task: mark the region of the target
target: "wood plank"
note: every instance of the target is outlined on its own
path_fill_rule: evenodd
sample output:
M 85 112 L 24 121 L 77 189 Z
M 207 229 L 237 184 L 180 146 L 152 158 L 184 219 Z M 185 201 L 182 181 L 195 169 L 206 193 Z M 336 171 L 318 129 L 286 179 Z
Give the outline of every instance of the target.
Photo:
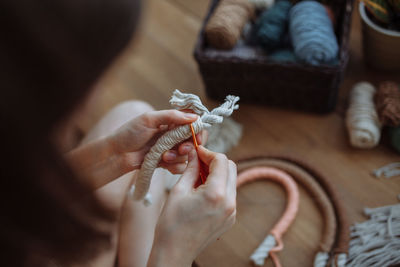
M 288 154 L 306 160 L 327 176 L 340 190 L 340 194 L 346 205 L 348 216 L 352 222 L 365 220 L 361 212 L 364 206 L 373 207 L 397 203 L 396 196 L 400 191 L 399 179 L 376 179 L 369 174 L 373 169 L 394 161 L 399 161 L 399 155 L 383 144 L 371 150 L 361 150 L 350 147 L 343 119 L 347 105 L 347 94 L 355 82 L 366 79 L 376 84 L 386 79 L 398 80 L 395 74 L 381 73 L 366 67 L 363 62 L 359 16 L 356 11 L 353 20 L 351 38 L 351 57 L 345 79 L 339 91 L 339 100 L 336 112 L 323 116 L 274 108 L 249 105 L 242 105 L 233 117 L 244 126 L 244 135 L 239 145 L 229 153 L 229 157 L 236 159 L 259 154 Z M 177 88 L 201 95 L 205 103 L 211 107 L 217 103 L 205 97 L 203 86 L 192 55 L 192 50 L 204 16 L 210 0 L 148 0 L 144 9 L 143 22 L 140 33 L 98 84 L 99 90 L 89 103 L 85 111 L 79 112 L 81 128 L 87 130 L 111 107 L 121 101 L 134 98 L 149 101 L 156 109 L 169 108 L 168 100 L 173 89 Z M 244 186 L 239 190 L 237 224 L 221 238 L 203 251 L 196 260 L 200 267 L 238 267 L 251 266 L 248 259 L 252 251 L 263 239 L 284 209 L 285 199 L 283 190 L 275 183 L 260 182 Z M 301 199 L 300 210 L 295 222 L 284 238 L 285 248 L 279 255 L 284 266 L 310 266 L 321 235 L 322 220 L 313 200 L 300 187 Z M 273 266 L 270 260 L 264 266 Z

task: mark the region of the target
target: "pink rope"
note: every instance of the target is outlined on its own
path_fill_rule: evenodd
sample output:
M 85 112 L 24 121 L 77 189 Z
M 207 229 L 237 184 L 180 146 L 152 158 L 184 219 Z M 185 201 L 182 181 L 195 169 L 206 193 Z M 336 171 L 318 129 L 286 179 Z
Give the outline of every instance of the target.
M 288 174 L 284 172 L 274 168 L 268 167 L 253 167 L 246 170 L 238 174 L 237 181 L 237 187 L 239 187 L 246 183 L 255 181 L 265 179 L 271 180 L 280 184 L 283 186 L 287 194 L 287 202 L 285 210 L 283 215 L 280 219 L 274 226 L 270 232 L 275 238 L 277 243 L 277 246 L 270 250 L 269 254 L 271 257 L 276 267 L 280 267 L 281 265 L 279 259 L 274 253 L 282 250 L 284 246 L 282 240 L 282 236 L 288 229 L 294 220 L 298 211 L 299 203 L 299 193 L 298 188 L 293 178 Z

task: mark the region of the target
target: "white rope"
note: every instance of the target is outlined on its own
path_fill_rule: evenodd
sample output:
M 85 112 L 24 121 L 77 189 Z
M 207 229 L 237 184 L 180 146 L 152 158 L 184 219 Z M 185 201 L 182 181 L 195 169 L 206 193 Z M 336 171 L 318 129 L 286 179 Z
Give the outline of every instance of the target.
M 380 168 L 376 169 L 373 171 L 373 175 L 378 178 L 384 176 L 385 178 L 389 178 L 400 175 L 400 162 L 398 162 L 394 163 L 388 164 Z
M 363 223 L 356 224 L 351 227 L 351 234 L 352 240 L 350 241 L 349 258 L 346 266 L 354 267 L 373 266 L 385 267 L 400 263 L 400 204 L 387 206 L 371 209 L 365 208 L 364 213 L 371 218 Z
M 268 235 L 255 251 L 253 253 L 250 257 L 251 261 L 257 266 L 263 266 L 269 254 L 270 250 L 276 246 L 276 241 L 273 235 Z
M 140 169 L 136 183 L 136 189 L 134 190 L 133 197 L 136 200 L 142 200 L 148 192 L 152 176 L 160 161 L 163 153 L 171 149 L 176 145 L 191 137 L 190 125 L 181 125 L 161 136 L 146 155 Z M 175 109 L 189 109 L 201 117 L 192 124 L 196 134 L 202 130 L 216 124 L 222 123 L 224 117 L 230 116 L 234 110 L 239 109 L 237 104 L 239 97 L 229 95 L 226 98 L 224 103 L 210 112 L 202 103 L 199 97 L 195 95 L 182 93 L 178 90 L 175 90 L 171 98 L 170 103 Z
M 329 253 L 327 252 L 319 252 L 315 255 L 314 262 L 314 267 L 326 267 L 329 259 Z
M 341 254 L 338 254 L 336 262 L 336 266 L 334 267 L 345 267 L 347 262 L 347 254 L 343 253 L 339 253 Z
M 379 141 L 381 125 L 379 121 L 373 100 L 374 93 L 376 91 L 372 84 L 365 82 L 360 82 L 354 86 L 350 94 L 350 104 L 346 116 L 346 123 L 350 138 L 350 142 L 352 146 L 360 148 L 371 148 L 377 145 Z
M 143 200 L 143 202 L 145 205 L 146 206 L 150 206 L 152 203 L 152 196 L 150 192 L 147 192 Z M 128 194 L 129 196 L 133 196 L 133 194 L 135 190 L 135 185 L 132 185 L 130 189 L 129 190 Z

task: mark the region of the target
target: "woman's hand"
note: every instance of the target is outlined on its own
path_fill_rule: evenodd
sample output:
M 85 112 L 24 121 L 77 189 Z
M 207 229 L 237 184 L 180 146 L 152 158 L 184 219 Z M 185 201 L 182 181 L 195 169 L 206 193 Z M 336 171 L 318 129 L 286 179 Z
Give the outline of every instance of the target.
M 140 167 L 145 155 L 163 133 L 179 125 L 189 124 L 197 120 L 198 116 L 191 113 L 186 113 L 175 110 L 164 110 L 162 111 L 153 111 L 145 113 L 128 122 L 119 128 L 114 135 L 109 138 L 116 154 L 120 154 L 124 155 L 125 165 L 130 171 Z M 173 173 L 182 173 L 186 166 L 187 155 L 193 148 L 192 142 L 188 141 L 182 143 L 170 150 L 164 153 L 160 165 Z M 197 135 L 198 142 L 201 144 L 207 135 L 203 132 Z
M 122 126 L 113 134 L 102 139 L 96 140 L 81 146 L 69 152 L 66 156 L 71 165 L 85 180 L 92 188 L 96 189 L 133 170 L 140 168 L 145 155 L 160 135 L 161 135 L 167 130 L 177 126 L 192 123 L 199 117 L 197 115 L 174 110 L 164 110 L 162 111 L 153 111 L 145 113 L 133 119 Z M 160 165 L 174 173 L 181 173 L 186 165 L 187 155 L 193 148 L 191 141 L 186 141 L 164 154 Z M 204 139 L 203 134 L 199 134 L 198 137 L 200 144 Z
M 209 244 L 214 241 L 223 233 L 233 225 L 235 221 L 236 209 L 236 175 L 237 177 L 236 165 L 222 154 L 211 152 L 200 146 L 198 151 L 200 159 L 209 166 L 209 175 L 205 184 L 193 190 L 196 179 L 198 179 L 199 171 L 198 159 L 194 150 L 189 153 L 189 163 L 181 178 L 171 191 L 170 195 L 165 204 L 157 225 L 153 246 L 148 265 L 149 267 L 162 266 L 168 266 L 183 267 L 190 266 L 198 254 Z

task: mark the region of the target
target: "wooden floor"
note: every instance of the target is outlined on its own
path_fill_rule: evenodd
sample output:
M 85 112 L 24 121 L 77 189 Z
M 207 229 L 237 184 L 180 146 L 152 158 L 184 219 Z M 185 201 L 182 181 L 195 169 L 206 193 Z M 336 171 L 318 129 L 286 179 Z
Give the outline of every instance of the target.
M 323 116 L 243 104 L 233 117 L 244 126 L 244 135 L 239 146 L 228 154 L 232 159 L 265 152 L 291 154 L 305 159 L 329 177 L 340 189 L 341 196 L 346 204 L 348 215 L 353 222 L 364 220 L 361 211 L 364 206 L 373 207 L 397 203 L 397 195 L 400 191 L 400 178 L 379 180 L 369 175 L 373 169 L 394 161 L 399 161 L 399 155 L 383 144 L 372 150 L 361 150 L 350 148 L 343 118 L 348 91 L 355 82 L 366 79 L 376 84 L 386 79 L 396 79 L 395 75 L 377 73 L 364 67 L 361 48 L 361 34 L 358 12 L 354 12 L 351 36 L 351 58 L 345 80 L 340 90 L 339 103 L 335 112 Z M 169 108 L 168 100 L 173 89 L 178 88 L 184 91 L 198 94 L 205 100 L 204 89 L 192 55 L 195 40 L 208 5 L 209 0 L 147 0 L 143 14 L 141 32 L 137 34 L 136 39 L 99 84 L 100 89 L 79 124 L 85 130 L 89 129 L 106 111 L 119 102 L 128 99 L 141 99 L 149 102 L 157 109 Z M 246 186 L 238 193 L 238 212 L 236 225 L 226 235 L 203 252 L 196 261 L 202 267 L 234 267 L 251 266 L 248 257 L 280 215 L 285 205 L 284 193 L 279 187 L 268 183 L 259 183 Z M 311 198 L 301 190 L 301 205 L 299 215 L 284 239 L 285 248 L 279 255 L 284 266 L 311 266 L 313 255 L 316 250 L 322 228 L 320 216 Z M 209 105 L 217 104 L 207 99 Z M 273 266 L 269 260 L 265 266 Z

